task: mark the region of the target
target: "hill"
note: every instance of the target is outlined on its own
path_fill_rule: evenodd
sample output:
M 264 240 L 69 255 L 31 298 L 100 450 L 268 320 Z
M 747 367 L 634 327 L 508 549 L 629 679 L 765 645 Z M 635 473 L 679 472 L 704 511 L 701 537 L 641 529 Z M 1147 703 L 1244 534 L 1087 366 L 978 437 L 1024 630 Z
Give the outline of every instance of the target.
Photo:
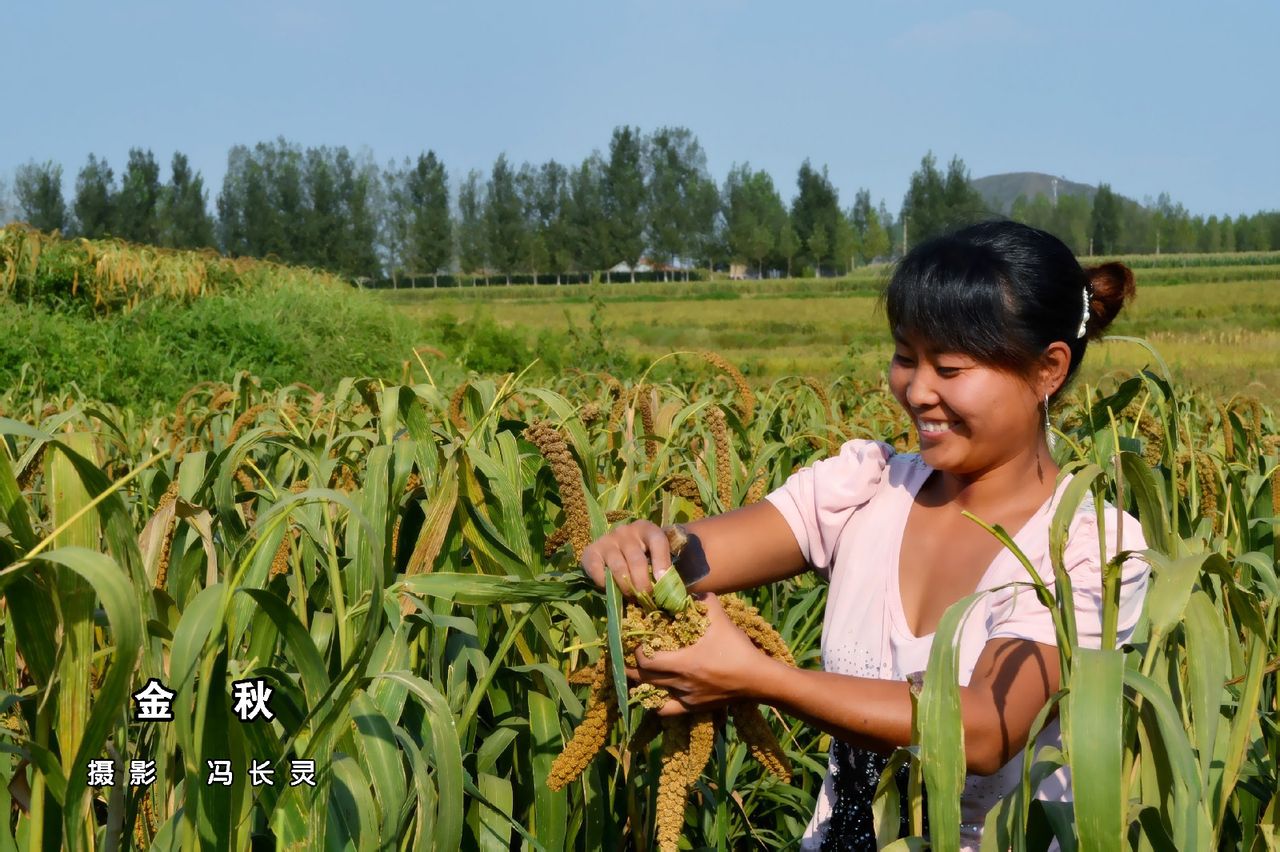
M 1055 191 L 1059 195 L 1083 195 L 1091 200 L 1098 190 L 1095 186 L 1071 181 L 1065 178 L 1037 172 L 1014 172 L 993 175 L 972 180 L 972 184 L 981 194 L 993 211 L 1008 215 L 1014 202 L 1021 194 L 1030 199 L 1041 193 L 1053 200 Z

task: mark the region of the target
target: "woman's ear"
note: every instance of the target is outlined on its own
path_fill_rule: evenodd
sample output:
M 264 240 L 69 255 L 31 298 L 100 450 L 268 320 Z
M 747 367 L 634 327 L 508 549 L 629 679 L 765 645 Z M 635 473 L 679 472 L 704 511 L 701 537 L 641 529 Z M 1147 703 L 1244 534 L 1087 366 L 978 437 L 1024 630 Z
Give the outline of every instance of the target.
M 1038 395 L 1042 398 L 1055 392 L 1064 384 L 1071 362 L 1071 350 L 1064 341 L 1054 341 L 1041 355 L 1038 379 L 1040 387 Z

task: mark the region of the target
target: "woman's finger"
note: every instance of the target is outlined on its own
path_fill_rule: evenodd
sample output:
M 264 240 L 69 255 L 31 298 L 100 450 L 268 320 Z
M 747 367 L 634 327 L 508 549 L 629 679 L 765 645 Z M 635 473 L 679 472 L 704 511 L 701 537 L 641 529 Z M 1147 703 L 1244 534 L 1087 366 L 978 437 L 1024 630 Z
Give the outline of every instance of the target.
M 628 562 L 621 549 L 615 545 L 604 552 L 604 559 L 607 570 L 612 573 L 624 596 L 630 598 L 635 598 L 635 589 L 631 577 Z
M 583 555 L 581 563 L 583 570 L 599 587 L 603 587 L 605 583 L 604 574 L 607 569 L 602 555 L 599 548 L 589 546 Z
M 649 561 L 652 567 L 652 576 L 655 580 L 660 578 L 671 566 L 670 545 L 666 535 L 661 528 L 654 524 L 648 524 L 643 533 L 643 539 L 648 553 Z
M 625 558 L 633 587 L 640 594 L 652 594 L 652 576 L 650 572 L 648 555 L 640 542 L 633 541 L 622 545 L 622 551 Z

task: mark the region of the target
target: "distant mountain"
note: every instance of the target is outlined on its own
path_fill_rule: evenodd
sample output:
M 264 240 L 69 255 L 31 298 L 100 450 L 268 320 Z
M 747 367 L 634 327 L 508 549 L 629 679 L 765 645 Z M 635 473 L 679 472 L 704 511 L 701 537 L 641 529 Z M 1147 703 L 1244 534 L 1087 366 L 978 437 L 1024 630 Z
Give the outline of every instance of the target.
M 1037 172 L 1015 172 L 988 176 L 972 180 L 972 184 L 981 194 L 993 211 L 1008 215 L 1011 210 L 1013 202 L 1022 194 L 1029 200 L 1042 193 L 1052 201 L 1056 189 L 1057 195 L 1083 195 L 1091 200 L 1098 190 L 1094 186 L 1070 181 L 1065 178 Z

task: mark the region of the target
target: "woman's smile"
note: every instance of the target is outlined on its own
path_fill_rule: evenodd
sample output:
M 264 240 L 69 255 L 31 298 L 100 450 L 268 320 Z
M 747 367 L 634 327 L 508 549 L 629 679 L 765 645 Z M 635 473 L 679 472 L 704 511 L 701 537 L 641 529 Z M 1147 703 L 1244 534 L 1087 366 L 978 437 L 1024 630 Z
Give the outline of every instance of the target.
M 917 420 L 917 428 L 922 440 L 935 441 L 952 434 L 959 425 L 959 421 L 935 421 Z

